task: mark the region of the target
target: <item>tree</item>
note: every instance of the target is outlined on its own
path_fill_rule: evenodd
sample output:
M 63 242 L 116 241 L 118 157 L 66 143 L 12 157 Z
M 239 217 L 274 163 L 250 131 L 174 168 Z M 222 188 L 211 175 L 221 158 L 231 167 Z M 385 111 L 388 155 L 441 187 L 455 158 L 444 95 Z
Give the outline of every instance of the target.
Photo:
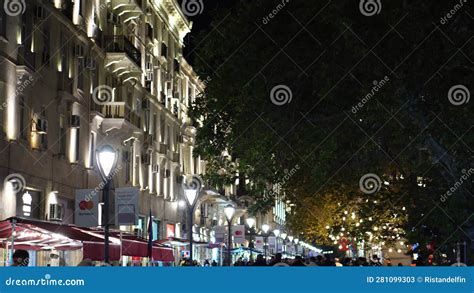
M 368 173 L 375 173 L 384 181 L 393 182 L 398 175 L 406 179 L 397 181 L 396 191 L 390 188 L 375 194 L 384 204 L 378 207 L 371 204 L 375 215 L 390 210 L 390 215 L 406 205 L 406 217 L 396 224 L 404 226 L 410 241 L 427 241 L 435 236 L 448 243 L 462 236 L 462 230 L 452 235 L 453 224 L 470 230 L 473 215 L 472 180 L 465 180 L 448 201 L 440 202 L 440 195 L 456 184 L 463 173 L 472 169 L 472 104 L 468 103 L 469 88 L 472 84 L 474 65 L 472 27 L 469 15 L 458 8 L 455 16 L 440 24 L 440 18 L 453 9 L 451 3 L 435 4 L 428 0 L 390 3 L 384 2 L 379 14 L 369 17 L 362 14 L 358 3 L 351 1 L 298 1 L 280 2 L 258 0 L 241 2 L 230 10 L 221 11 L 214 24 L 215 29 L 202 35 L 196 66 L 199 74 L 209 80 L 205 95 L 199 98 L 192 112 L 195 118 L 203 118 L 203 126 L 198 133 L 196 153 L 210 160 L 226 151 L 239 160 L 238 169 L 248 178 L 262 186 L 267 182 L 279 183 L 296 206 L 290 216 L 293 229 L 302 232 L 311 229 L 310 240 L 328 240 L 321 223 L 340 220 L 343 216 L 330 214 L 338 198 L 342 198 L 347 206 L 364 207 L 360 200 L 365 198 L 358 185 L 360 177 Z M 297 174 L 281 183 L 285 171 L 301 165 Z M 425 237 L 419 223 L 437 232 Z M 449 221 L 434 215 L 433 207 L 450 217 Z M 393 196 L 400 196 L 400 201 L 392 206 Z

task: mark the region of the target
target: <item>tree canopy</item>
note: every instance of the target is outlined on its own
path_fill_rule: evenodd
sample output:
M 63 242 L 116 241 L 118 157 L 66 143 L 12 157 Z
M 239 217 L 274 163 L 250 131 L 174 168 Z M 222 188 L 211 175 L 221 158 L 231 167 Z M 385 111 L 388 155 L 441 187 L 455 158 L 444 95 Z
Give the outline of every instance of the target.
M 203 124 L 198 132 L 196 153 L 209 161 L 208 181 L 216 185 L 225 185 L 234 180 L 236 172 L 252 182 L 248 192 L 259 199 L 268 182 L 280 185 L 286 196 L 295 204 L 289 216 L 289 224 L 295 233 L 303 233 L 305 240 L 332 244 L 334 235 L 343 229 L 353 237 L 369 237 L 366 232 L 371 231 L 373 237 L 392 238 L 382 227 L 390 226 L 412 242 L 429 243 L 435 240 L 440 248 L 465 236 L 473 224 L 472 173 L 473 163 L 472 104 L 469 100 L 474 78 L 474 46 L 472 16 L 467 13 L 467 5 L 459 7 L 453 2 L 435 3 L 431 1 L 382 1 L 380 11 L 371 16 L 363 15 L 359 1 L 256 1 L 240 1 L 234 8 L 221 10 L 210 31 L 201 34 L 196 57 L 196 67 L 199 74 L 208 81 L 205 94 L 198 99 L 191 113 L 196 119 L 201 117 Z M 380 181 L 374 193 L 364 193 L 360 186 L 360 178 L 367 174 L 376 175 Z M 349 229 L 342 218 L 351 219 L 353 212 L 356 219 L 366 219 L 356 227 L 354 220 Z M 456 185 L 456 191 L 444 201 L 439 198 Z M 298 172 L 288 178 L 284 174 L 299 165 Z M 225 157 L 226 152 L 239 162 L 229 162 Z

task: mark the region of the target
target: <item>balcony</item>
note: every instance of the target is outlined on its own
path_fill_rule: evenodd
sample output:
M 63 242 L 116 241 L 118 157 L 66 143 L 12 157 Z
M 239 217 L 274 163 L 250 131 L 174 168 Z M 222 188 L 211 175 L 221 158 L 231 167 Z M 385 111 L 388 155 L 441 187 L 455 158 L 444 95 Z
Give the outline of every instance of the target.
M 109 53 L 125 54 L 129 59 L 133 61 L 138 68 L 141 68 L 141 53 L 133 44 L 129 39 L 124 36 L 106 36 L 104 39 L 104 50 Z
M 112 129 L 121 129 L 127 130 L 127 128 L 132 132 L 137 133 L 141 133 L 141 117 L 135 112 L 124 102 L 109 102 L 102 106 L 101 112 L 105 120 L 102 123 L 105 130 Z
M 143 0 L 112 0 L 111 2 L 111 6 L 114 13 L 121 16 L 122 19 L 132 19 L 140 17 L 144 13 L 143 6 Z

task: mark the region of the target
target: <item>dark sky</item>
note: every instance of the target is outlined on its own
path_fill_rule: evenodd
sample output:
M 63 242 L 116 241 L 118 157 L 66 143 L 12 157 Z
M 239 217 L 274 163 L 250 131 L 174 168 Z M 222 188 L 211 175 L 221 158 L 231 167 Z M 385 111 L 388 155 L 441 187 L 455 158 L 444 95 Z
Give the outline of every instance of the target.
M 192 17 L 188 17 L 189 20 L 193 22 L 193 28 L 191 33 L 186 36 L 185 41 L 184 55 L 188 62 L 193 65 L 194 57 L 193 51 L 197 45 L 197 41 L 196 37 L 200 31 L 211 31 L 211 22 L 215 19 L 217 15 L 217 11 L 221 8 L 226 7 L 233 7 L 238 0 L 202 0 L 203 6 L 202 13 Z M 177 0 L 181 7 L 183 1 L 195 1 L 199 2 L 199 0 Z

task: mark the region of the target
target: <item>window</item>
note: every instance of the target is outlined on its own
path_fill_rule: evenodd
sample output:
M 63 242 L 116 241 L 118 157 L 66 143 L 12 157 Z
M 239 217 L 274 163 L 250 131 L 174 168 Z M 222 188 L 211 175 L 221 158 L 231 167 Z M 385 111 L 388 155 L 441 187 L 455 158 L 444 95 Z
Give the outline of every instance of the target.
M 142 231 L 145 231 L 145 217 L 143 216 L 139 216 L 138 219 L 138 226 L 137 224 L 136 228 Z
M 160 239 L 159 235 L 160 227 L 160 222 L 159 220 L 153 219 L 152 225 L 153 239 L 152 239 L 153 241 L 158 240 Z
M 74 162 L 79 162 L 80 158 L 80 132 L 79 128 L 76 128 L 71 130 L 75 130 L 75 138 L 76 136 L 75 143 L 75 158 Z
M 40 219 L 41 196 L 40 192 L 29 190 L 25 190 L 24 192 L 20 192 L 16 194 L 16 215 L 18 216 L 30 218 Z
M 43 48 L 42 63 L 47 66 L 51 65 L 50 64 L 50 29 L 48 25 L 44 25 L 42 33 L 43 37 Z
M 85 0 L 75 0 L 78 2 L 79 8 L 79 14 L 82 18 L 83 14 L 84 16 L 83 11 L 84 7 L 83 2 Z
M 66 120 L 65 115 L 62 115 L 62 113 L 59 117 L 59 155 L 65 155 L 66 151 L 67 132 L 66 131 Z
M 77 89 L 83 91 L 84 89 L 84 64 L 83 59 L 78 59 L 77 64 Z
M 42 150 L 46 150 L 48 148 L 47 131 L 47 120 L 46 109 L 44 105 L 42 108 L 41 106 L 41 116 L 40 114 L 41 119 L 45 121 L 45 127 L 44 131 L 47 133 L 44 133 L 40 134 L 40 145 Z
M 65 36 L 62 33 L 60 38 L 61 40 L 60 59 L 61 57 L 61 70 L 63 73 L 64 74 L 68 74 L 69 66 L 68 61 L 68 53 L 67 46 L 61 45 L 67 43 Z
M 91 168 L 94 166 L 95 162 L 95 157 L 96 141 L 96 133 L 92 132 L 90 133 L 89 150 L 89 167 Z
M 27 128 L 29 124 L 27 120 L 28 118 L 27 110 L 26 108 L 25 97 L 21 96 L 20 97 L 19 104 L 19 108 L 20 118 L 19 116 L 20 124 L 20 129 L 19 127 L 20 134 L 20 138 L 26 140 L 27 138 Z
M 123 160 L 125 167 L 125 183 L 130 183 L 131 177 L 131 159 L 130 161 L 131 156 L 131 152 L 129 151 L 124 151 L 123 156 Z

